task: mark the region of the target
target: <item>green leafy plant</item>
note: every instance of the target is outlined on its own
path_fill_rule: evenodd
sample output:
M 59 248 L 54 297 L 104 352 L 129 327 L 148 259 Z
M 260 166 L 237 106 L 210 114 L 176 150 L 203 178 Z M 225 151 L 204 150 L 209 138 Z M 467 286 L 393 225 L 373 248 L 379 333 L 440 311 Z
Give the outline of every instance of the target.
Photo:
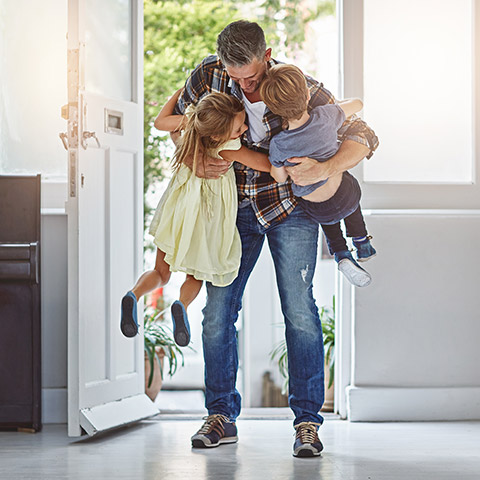
M 325 362 L 329 369 L 329 383 L 327 388 L 330 388 L 333 383 L 335 362 L 335 352 L 334 348 L 335 344 L 335 296 L 333 296 L 332 303 L 332 307 L 322 306 L 319 311 L 320 321 L 321 319 L 325 356 Z M 288 354 L 286 340 L 282 340 L 270 353 L 270 358 L 272 362 L 276 362 L 280 374 L 284 381 L 282 388 L 282 393 L 286 394 L 288 387 L 288 382 L 289 378 L 288 371 Z
M 173 376 L 177 370 L 180 363 L 183 368 L 184 364 L 184 357 L 183 353 L 174 340 L 172 331 L 168 326 L 164 325 L 161 319 L 163 312 L 151 307 L 146 307 L 144 317 L 144 348 L 150 364 L 150 373 L 148 381 L 148 388 L 152 384 L 154 373 L 154 361 L 157 361 L 160 367 L 160 371 L 163 379 L 163 372 L 161 362 L 156 350 L 157 347 L 161 347 L 169 361 L 168 376 Z

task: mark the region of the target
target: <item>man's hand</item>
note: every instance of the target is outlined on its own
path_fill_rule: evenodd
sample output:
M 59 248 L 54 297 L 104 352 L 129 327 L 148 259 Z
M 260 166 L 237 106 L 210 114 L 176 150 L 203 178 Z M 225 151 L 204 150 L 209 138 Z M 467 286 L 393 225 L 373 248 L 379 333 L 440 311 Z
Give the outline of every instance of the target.
M 370 151 L 369 147 L 352 140 L 344 140 L 337 153 L 325 162 L 318 162 L 312 158 L 304 157 L 295 157 L 288 160 L 297 165 L 286 168 L 293 182 L 298 185 L 302 186 L 312 184 L 322 180 L 325 180 L 356 166 Z
M 298 185 L 301 186 L 312 184 L 322 180 L 326 180 L 334 173 L 331 171 L 329 161 L 319 162 L 317 160 L 307 157 L 294 157 L 289 159 L 289 162 L 297 164 L 294 166 L 289 166 L 285 167 L 293 182 Z
M 196 171 L 195 172 L 196 176 L 201 178 L 214 179 L 218 178 L 226 173 L 231 163 L 227 160 L 215 158 L 204 155 L 205 156 L 199 155 L 197 159 Z M 185 165 L 192 169 L 193 165 L 193 156 L 185 160 Z

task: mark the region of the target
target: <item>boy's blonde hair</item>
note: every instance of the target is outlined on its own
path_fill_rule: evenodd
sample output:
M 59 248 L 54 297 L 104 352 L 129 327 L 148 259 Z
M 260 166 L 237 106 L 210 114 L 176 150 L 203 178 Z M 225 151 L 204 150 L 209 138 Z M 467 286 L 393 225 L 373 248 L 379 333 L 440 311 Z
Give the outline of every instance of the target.
M 280 116 L 286 120 L 298 120 L 307 109 L 309 98 L 309 91 L 305 77 L 301 70 L 297 66 L 286 64 L 277 64 L 268 69 L 264 78 L 260 86 L 260 96 L 268 108 L 275 114 Z
M 174 168 L 178 168 L 185 160 L 189 156 L 193 156 L 193 170 L 195 170 L 200 153 L 208 150 L 217 148 L 230 139 L 233 127 L 234 119 L 237 114 L 243 112 L 244 106 L 236 97 L 222 93 L 216 92 L 212 92 L 201 99 L 196 105 L 192 105 L 186 115 L 186 120 L 183 134 L 175 154 Z M 201 155 L 202 160 L 205 158 Z

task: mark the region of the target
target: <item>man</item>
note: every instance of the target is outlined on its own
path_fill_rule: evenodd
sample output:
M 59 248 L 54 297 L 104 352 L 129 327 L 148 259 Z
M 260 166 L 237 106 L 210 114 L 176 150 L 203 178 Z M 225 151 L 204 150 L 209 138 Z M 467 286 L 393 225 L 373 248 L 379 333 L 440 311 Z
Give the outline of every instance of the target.
M 235 167 L 239 197 L 237 225 L 242 241 L 242 260 L 238 277 L 228 287 L 217 287 L 207 284 L 207 302 L 204 309 L 203 338 L 205 369 L 206 405 L 209 415 L 201 428 L 192 438 L 193 447 L 212 447 L 238 441 L 235 421 L 240 412 L 241 398 L 235 387 L 238 362 L 235 324 L 247 280 L 258 258 L 266 236 L 275 267 L 282 309 L 285 319 L 289 369 L 289 404 L 295 415 L 294 425 L 296 436 L 293 454 L 299 457 L 320 455 L 323 446 L 318 437 L 317 431 L 323 420 L 319 412 L 324 400 L 324 359 L 322 329 L 312 292 L 312 283 L 316 260 L 318 236 L 318 224 L 309 218 L 296 204 L 289 182 L 277 184 L 269 174 L 256 171 L 237 163 Z M 282 130 L 281 118 L 271 113 L 260 99 L 259 88 L 267 69 L 277 62 L 271 58 L 271 48 L 267 49 L 263 31 L 257 24 L 241 20 L 228 25 L 217 38 L 217 54 L 205 58 L 186 81 L 185 88 L 177 103 L 175 113 L 184 114 L 187 106 L 213 91 L 219 91 L 236 96 L 245 103 L 249 129 L 241 141 L 249 149 L 267 154 L 271 137 Z M 314 183 L 355 166 L 366 156 L 372 154 L 378 143 L 376 136 L 360 119 L 353 119 L 341 128 L 343 142 L 337 154 L 323 164 L 308 158 L 296 158 L 298 164 L 288 170 L 292 180 L 301 185 Z M 226 161 L 206 158 L 204 170 L 196 172 L 198 176 L 214 178 L 224 173 L 235 158 L 235 153 Z M 311 96 L 310 107 L 335 102 L 333 96 L 316 81 L 307 77 Z

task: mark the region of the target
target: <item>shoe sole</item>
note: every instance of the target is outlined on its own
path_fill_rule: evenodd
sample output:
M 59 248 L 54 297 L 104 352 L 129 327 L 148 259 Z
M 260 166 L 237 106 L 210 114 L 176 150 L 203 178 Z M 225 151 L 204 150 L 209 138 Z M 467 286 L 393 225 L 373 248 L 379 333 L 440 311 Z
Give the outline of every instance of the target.
M 319 456 L 321 455 L 321 451 L 317 451 L 316 449 L 312 449 L 304 447 L 302 447 L 302 448 L 295 452 L 294 450 L 293 455 L 293 456 L 298 457 L 310 457 Z
M 338 270 L 343 273 L 350 283 L 356 286 L 360 287 L 364 287 L 368 286 L 371 282 L 371 277 L 369 273 L 364 270 L 360 268 L 355 266 L 351 261 L 347 259 L 342 259 L 338 264 Z
M 121 330 L 124 336 L 131 338 L 136 336 L 138 332 L 138 326 L 133 318 L 132 312 L 133 314 L 134 304 L 135 300 L 129 296 L 125 296 L 122 300 Z
M 176 343 L 180 346 L 187 346 L 190 341 L 190 335 L 186 324 L 187 320 L 185 311 L 181 303 L 174 302 L 171 307 L 171 312 L 174 323 L 174 338 Z
M 225 437 L 220 439 L 217 443 L 213 444 L 208 444 L 204 443 L 204 440 L 200 438 L 192 439 L 192 447 L 199 448 L 212 448 L 217 447 L 223 444 L 227 444 L 236 443 L 238 442 L 238 436 L 234 436 L 236 437 Z
M 371 256 L 361 258 L 357 257 L 356 261 L 359 262 L 365 262 L 376 256 L 378 254 L 374 253 L 376 254 L 370 255 Z

